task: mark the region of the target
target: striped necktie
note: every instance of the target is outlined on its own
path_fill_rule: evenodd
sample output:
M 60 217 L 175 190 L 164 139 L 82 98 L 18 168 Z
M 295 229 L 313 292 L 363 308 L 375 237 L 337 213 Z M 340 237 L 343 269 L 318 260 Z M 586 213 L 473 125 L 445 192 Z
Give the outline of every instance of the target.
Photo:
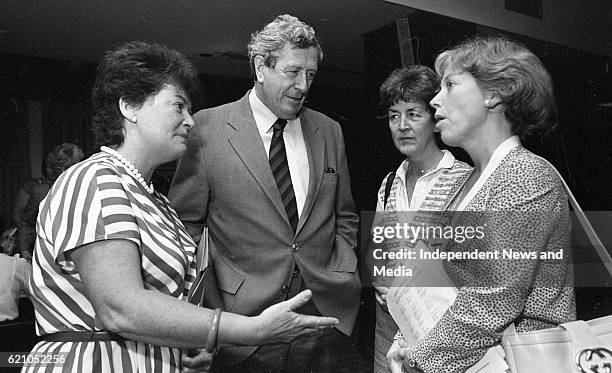
M 283 136 L 283 132 L 288 120 L 278 118 L 273 126 L 274 130 L 269 152 L 269 159 L 271 170 L 273 174 L 292 228 L 295 234 L 299 218 L 296 201 L 287 159 Z

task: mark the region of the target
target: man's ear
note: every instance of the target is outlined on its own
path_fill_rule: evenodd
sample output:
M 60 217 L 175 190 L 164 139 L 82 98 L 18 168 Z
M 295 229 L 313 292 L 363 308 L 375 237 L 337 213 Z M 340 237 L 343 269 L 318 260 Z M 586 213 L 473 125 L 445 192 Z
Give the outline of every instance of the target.
M 262 83 L 263 83 L 264 79 L 264 69 L 267 68 L 265 64 L 265 60 L 263 56 L 258 55 L 254 57 L 254 65 L 257 82 Z
M 136 109 L 122 97 L 119 100 L 119 107 L 122 114 L 124 118 L 133 123 L 137 123 Z

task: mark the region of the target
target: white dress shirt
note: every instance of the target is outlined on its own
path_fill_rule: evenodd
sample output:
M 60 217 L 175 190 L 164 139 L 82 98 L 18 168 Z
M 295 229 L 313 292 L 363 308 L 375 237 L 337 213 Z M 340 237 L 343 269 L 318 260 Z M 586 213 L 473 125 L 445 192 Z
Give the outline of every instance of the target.
M 301 216 L 308 190 L 309 180 L 309 165 L 307 151 L 299 117 L 292 120 L 288 120 L 284 130 L 283 135 L 289 169 L 297 205 L 298 215 Z M 257 96 L 253 88 L 249 95 L 249 102 L 268 158 L 273 132 L 273 125 L 278 118 Z

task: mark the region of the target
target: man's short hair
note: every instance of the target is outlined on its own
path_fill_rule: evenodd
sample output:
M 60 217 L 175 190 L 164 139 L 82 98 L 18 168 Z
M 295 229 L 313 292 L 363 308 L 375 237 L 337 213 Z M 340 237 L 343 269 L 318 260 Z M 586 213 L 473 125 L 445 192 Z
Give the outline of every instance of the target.
M 311 47 L 315 47 L 318 52 L 318 62 L 321 62 L 323 57 L 323 51 L 315 34 L 314 29 L 297 18 L 287 14 L 278 16 L 261 30 L 256 32 L 251 35 L 251 39 L 247 47 L 249 56 L 250 67 L 254 81 L 256 78 L 254 60 L 256 56 L 263 56 L 265 66 L 274 67 L 281 51 L 287 44 L 294 48 L 298 48 L 303 49 Z

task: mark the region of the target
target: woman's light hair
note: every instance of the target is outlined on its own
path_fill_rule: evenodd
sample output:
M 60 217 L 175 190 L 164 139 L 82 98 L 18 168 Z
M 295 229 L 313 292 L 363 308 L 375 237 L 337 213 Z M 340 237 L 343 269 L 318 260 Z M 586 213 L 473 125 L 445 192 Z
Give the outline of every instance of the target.
M 554 97 L 552 79 L 538 57 L 533 54 L 528 48 L 521 44 L 503 37 L 478 37 L 468 40 L 457 46 L 441 53 L 435 61 L 435 69 L 441 77 L 446 71 L 459 72 L 466 72 L 473 76 L 481 88 L 492 91 L 499 97 L 504 108 L 504 114 L 511 124 L 513 133 L 524 139 L 529 136 L 543 134 L 552 130 L 557 124 L 557 110 Z

